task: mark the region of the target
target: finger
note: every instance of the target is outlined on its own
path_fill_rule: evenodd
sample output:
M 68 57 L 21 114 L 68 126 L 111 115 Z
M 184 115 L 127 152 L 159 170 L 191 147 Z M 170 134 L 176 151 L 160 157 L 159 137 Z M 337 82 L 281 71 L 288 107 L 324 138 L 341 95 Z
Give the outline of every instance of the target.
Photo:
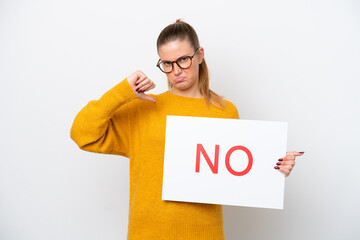
M 290 165 L 294 166 L 295 164 L 295 160 L 286 160 L 288 161 L 283 161 L 281 165 Z
M 290 173 L 292 171 L 290 169 L 278 166 L 275 166 L 274 168 L 279 171 L 283 172 L 285 175 L 286 178 Z
M 283 161 L 294 160 L 295 158 L 296 157 L 292 155 L 289 155 L 285 156 L 281 158 Z M 280 162 L 280 159 L 279 160 Z
M 288 152 L 286 153 L 287 157 L 288 155 L 297 156 L 301 156 L 305 153 L 303 152 L 297 152 L 293 151 L 295 152 Z
M 136 72 L 137 76 L 136 81 L 134 82 L 135 86 L 140 80 L 140 82 L 147 78 L 147 76 L 141 71 L 139 70 Z
M 279 170 L 284 171 L 287 169 L 287 170 L 291 171 L 295 165 L 295 160 L 282 160 L 277 162 L 275 167 L 274 168 Z
M 150 85 L 154 83 L 149 79 L 147 78 L 145 79 L 138 84 L 137 87 L 138 88 L 142 90 L 143 90 L 149 86 L 147 85 Z
M 278 160 L 277 165 L 295 165 L 295 160 L 281 160 L 283 161 L 279 161 Z
M 282 163 L 277 166 L 281 166 L 287 168 L 293 168 L 295 165 L 295 161 L 291 161 L 287 162 L 280 162 Z
M 289 168 L 293 168 L 295 165 L 295 160 L 290 160 L 292 161 L 284 161 L 280 162 L 280 161 L 276 163 L 276 166 L 281 167 Z
M 156 85 L 154 84 L 150 84 L 152 85 L 146 85 L 141 88 L 136 88 L 135 90 L 137 91 L 135 92 L 142 93 L 149 91 L 154 88 L 155 88 Z
M 141 77 L 141 73 L 138 69 L 138 71 L 136 71 L 129 76 L 127 78 L 128 81 L 131 86 L 133 86 L 137 80 Z
M 143 87 L 147 85 L 140 85 L 142 86 L 137 86 L 135 90 L 136 92 L 140 93 L 144 92 L 144 90 L 145 88 Z
M 151 90 L 151 89 L 155 88 L 155 84 L 154 84 L 147 86 L 143 87 L 143 88 L 142 92 L 146 92 Z
M 143 98 L 142 99 L 150 101 L 156 103 L 156 100 L 153 96 L 144 94 Z
M 144 73 L 140 72 L 138 76 L 138 78 L 135 82 L 136 87 L 137 86 L 142 82 L 147 79 L 148 79 L 146 75 Z
M 148 79 L 146 79 L 137 85 L 137 89 L 139 90 L 146 91 L 148 89 L 154 88 L 155 86 L 154 82 L 147 78 Z
M 292 166 L 277 166 L 273 167 L 277 170 L 278 170 L 284 173 L 286 177 L 289 175 L 293 168 Z

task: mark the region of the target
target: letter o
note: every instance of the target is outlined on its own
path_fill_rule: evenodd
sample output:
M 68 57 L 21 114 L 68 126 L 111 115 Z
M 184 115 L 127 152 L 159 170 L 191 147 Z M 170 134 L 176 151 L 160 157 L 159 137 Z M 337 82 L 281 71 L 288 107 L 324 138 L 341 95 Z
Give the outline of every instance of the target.
M 251 153 L 250 150 L 243 146 L 233 146 L 227 153 L 225 159 L 225 163 L 226 167 L 230 173 L 236 176 L 242 176 L 246 174 L 251 170 L 253 162 L 253 158 Z M 230 157 L 233 152 L 237 150 L 241 150 L 243 151 L 247 154 L 248 158 L 248 164 L 245 170 L 238 172 L 232 169 L 230 165 Z

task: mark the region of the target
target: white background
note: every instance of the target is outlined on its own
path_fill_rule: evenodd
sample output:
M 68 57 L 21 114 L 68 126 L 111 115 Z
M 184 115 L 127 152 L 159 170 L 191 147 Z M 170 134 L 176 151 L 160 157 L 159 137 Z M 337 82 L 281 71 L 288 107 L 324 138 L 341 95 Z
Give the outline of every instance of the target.
M 360 193 L 359 157 L 360 111 L 359 83 L 360 79 L 360 1 L 296 0 L 215 1 L 96 1 L 74 0 L 51 1 L 47 0 L 0 0 L 0 130 L 0 239 L 5 240 L 122 239 L 126 239 L 128 204 L 128 160 L 122 157 L 89 153 L 79 150 L 68 134 L 75 115 L 90 100 L 97 99 L 106 91 L 137 69 L 142 70 L 159 85 L 153 93 L 166 91 L 166 77 L 155 67 L 158 57 L 156 51 L 156 39 L 161 30 L 177 18 L 183 18 L 197 30 L 211 73 L 211 88 L 236 104 L 241 118 L 289 122 L 288 150 L 305 151 L 305 155 L 298 159 L 294 172 L 286 181 L 284 210 L 259 209 L 240 207 L 224 207 L 225 232 L 228 239 L 359 239 Z

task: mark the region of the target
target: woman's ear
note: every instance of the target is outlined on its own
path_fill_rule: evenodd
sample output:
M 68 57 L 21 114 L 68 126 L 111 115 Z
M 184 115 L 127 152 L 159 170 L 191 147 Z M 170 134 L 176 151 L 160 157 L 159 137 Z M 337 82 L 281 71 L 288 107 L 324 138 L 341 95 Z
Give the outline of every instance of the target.
M 204 58 L 204 50 L 201 46 L 198 51 L 198 60 L 199 64 L 201 64 Z

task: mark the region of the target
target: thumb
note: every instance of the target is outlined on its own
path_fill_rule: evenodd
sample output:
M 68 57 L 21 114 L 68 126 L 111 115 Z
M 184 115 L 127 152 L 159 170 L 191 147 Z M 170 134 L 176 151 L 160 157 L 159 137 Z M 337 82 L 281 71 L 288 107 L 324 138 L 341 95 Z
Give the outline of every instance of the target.
M 156 102 L 156 100 L 153 96 L 144 94 L 144 97 L 143 95 L 142 99 L 154 102 L 155 104 Z

